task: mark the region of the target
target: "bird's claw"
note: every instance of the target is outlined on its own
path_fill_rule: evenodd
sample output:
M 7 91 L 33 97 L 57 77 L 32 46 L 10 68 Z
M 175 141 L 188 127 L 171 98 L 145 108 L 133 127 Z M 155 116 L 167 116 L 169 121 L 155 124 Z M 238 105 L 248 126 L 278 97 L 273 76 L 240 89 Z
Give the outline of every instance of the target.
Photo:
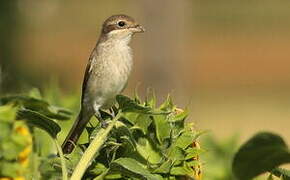
M 106 129 L 108 126 L 109 125 L 107 121 L 102 121 L 100 122 L 101 124 L 101 128 Z

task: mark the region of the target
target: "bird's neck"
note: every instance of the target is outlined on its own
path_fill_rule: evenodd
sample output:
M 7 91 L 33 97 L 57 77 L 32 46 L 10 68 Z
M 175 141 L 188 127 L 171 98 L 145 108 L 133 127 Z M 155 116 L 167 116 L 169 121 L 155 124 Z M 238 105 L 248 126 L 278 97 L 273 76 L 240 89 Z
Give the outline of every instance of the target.
M 128 36 L 121 36 L 116 37 L 116 36 L 105 37 L 101 37 L 98 42 L 97 47 L 97 51 L 100 50 L 104 51 L 104 50 L 109 53 L 116 52 L 121 52 L 126 53 L 127 50 L 129 54 L 131 50 L 131 49 L 129 46 L 130 41 L 132 36 L 130 35 L 126 35 Z
M 101 36 L 99 40 L 99 43 L 111 44 L 115 44 L 117 45 L 121 44 L 124 45 L 128 45 L 130 42 L 133 34 L 131 32 L 125 31 L 114 31 L 112 32 L 111 32 L 107 34 L 101 34 Z

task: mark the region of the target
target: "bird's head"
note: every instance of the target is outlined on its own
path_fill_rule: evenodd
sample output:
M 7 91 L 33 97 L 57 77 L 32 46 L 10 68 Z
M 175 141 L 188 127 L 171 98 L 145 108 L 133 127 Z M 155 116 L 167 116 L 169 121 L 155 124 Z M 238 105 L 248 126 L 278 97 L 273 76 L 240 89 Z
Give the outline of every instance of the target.
M 104 36 L 107 38 L 120 40 L 123 39 L 130 39 L 131 36 L 136 33 L 140 33 L 145 31 L 146 30 L 131 17 L 126 15 L 114 15 L 110 17 L 103 23 L 102 32 L 102 36 Z

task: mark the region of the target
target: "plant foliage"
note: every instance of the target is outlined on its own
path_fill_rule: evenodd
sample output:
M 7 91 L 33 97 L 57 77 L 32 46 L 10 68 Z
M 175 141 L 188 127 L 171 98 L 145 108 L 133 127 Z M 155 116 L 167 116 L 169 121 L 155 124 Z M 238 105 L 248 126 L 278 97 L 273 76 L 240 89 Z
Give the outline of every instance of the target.
M 120 113 L 120 118 L 117 119 L 106 137 L 99 141 L 102 143 L 84 174 L 83 179 L 147 179 L 152 180 L 173 179 L 200 179 L 201 175 L 201 165 L 199 156 L 202 151 L 197 142 L 200 133 L 194 130 L 192 124 L 186 123 L 185 120 L 188 115 L 188 111 L 176 108 L 169 96 L 160 106 L 157 106 L 155 96 L 149 97 L 143 103 L 137 96 L 133 99 L 119 94 L 116 99 L 118 105 L 113 107 L 113 113 L 101 112 L 102 119 L 111 124 L 114 115 Z M 0 159 L 1 165 L 0 177 L 14 178 L 22 175 L 20 169 L 16 172 L 8 165 L 4 167 L 3 159 L 16 167 L 19 162 L 19 155 L 28 145 L 32 146 L 32 139 L 37 139 L 37 137 L 31 138 L 30 144 L 25 144 L 24 140 L 19 141 L 11 135 L 15 122 L 30 126 L 33 137 L 33 127 L 40 128 L 49 134 L 51 138 L 56 141 L 58 134 L 61 130 L 61 126 L 56 120 L 69 120 L 72 114 L 69 110 L 52 105 L 43 99 L 37 90 L 34 90 L 27 95 L 21 95 L 7 96 L 0 99 L 0 112 L 1 134 Z M 73 173 L 78 162 L 82 157 L 93 140 L 100 140 L 95 136 L 103 130 L 100 123 L 87 126 L 88 138 L 87 143 L 79 144 L 73 153 L 66 156 L 66 167 L 62 157 L 62 153 L 59 152 L 60 156 L 53 152 L 48 156 L 44 156 L 38 153 L 36 148 L 32 148 L 33 152 L 27 153 L 36 158 L 26 165 L 25 171 L 31 171 L 23 174 L 26 178 L 39 177 L 43 179 L 63 179 L 67 176 L 64 170 L 68 170 L 69 174 Z M 16 145 L 9 143 L 11 138 L 16 139 Z M 13 149 L 13 151 L 8 152 L 8 149 Z M 59 147 L 56 142 L 57 150 Z
M 290 163 L 290 151 L 283 139 L 279 136 L 275 134 L 267 132 L 262 132 L 257 134 L 250 139 L 244 144 L 240 148 L 236 154 L 233 161 L 233 171 L 238 179 L 246 180 L 251 179 L 263 173 L 267 172 L 271 172 L 275 175 L 279 177 L 283 177 L 285 179 L 289 179 L 289 171 L 277 167 L 281 165 L 286 163 Z

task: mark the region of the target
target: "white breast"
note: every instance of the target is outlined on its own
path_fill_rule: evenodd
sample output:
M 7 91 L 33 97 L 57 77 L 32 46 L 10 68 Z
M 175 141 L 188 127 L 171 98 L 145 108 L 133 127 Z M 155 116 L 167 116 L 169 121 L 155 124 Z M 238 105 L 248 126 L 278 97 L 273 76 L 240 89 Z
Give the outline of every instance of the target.
M 91 76 L 89 81 L 91 85 L 88 89 L 91 96 L 89 97 L 94 97 L 93 101 L 99 105 L 104 108 L 110 107 L 114 101 L 116 95 L 122 92 L 126 85 L 131 71 L 133 62 L 132 59 L 132 54 L 131 49 L 126 41 L 116 41 L 112 42 L 107 42 L 98 45 L 97 50 L 97 55 L 93 61 L 95 61 L 93 71 L 94 76 Z

